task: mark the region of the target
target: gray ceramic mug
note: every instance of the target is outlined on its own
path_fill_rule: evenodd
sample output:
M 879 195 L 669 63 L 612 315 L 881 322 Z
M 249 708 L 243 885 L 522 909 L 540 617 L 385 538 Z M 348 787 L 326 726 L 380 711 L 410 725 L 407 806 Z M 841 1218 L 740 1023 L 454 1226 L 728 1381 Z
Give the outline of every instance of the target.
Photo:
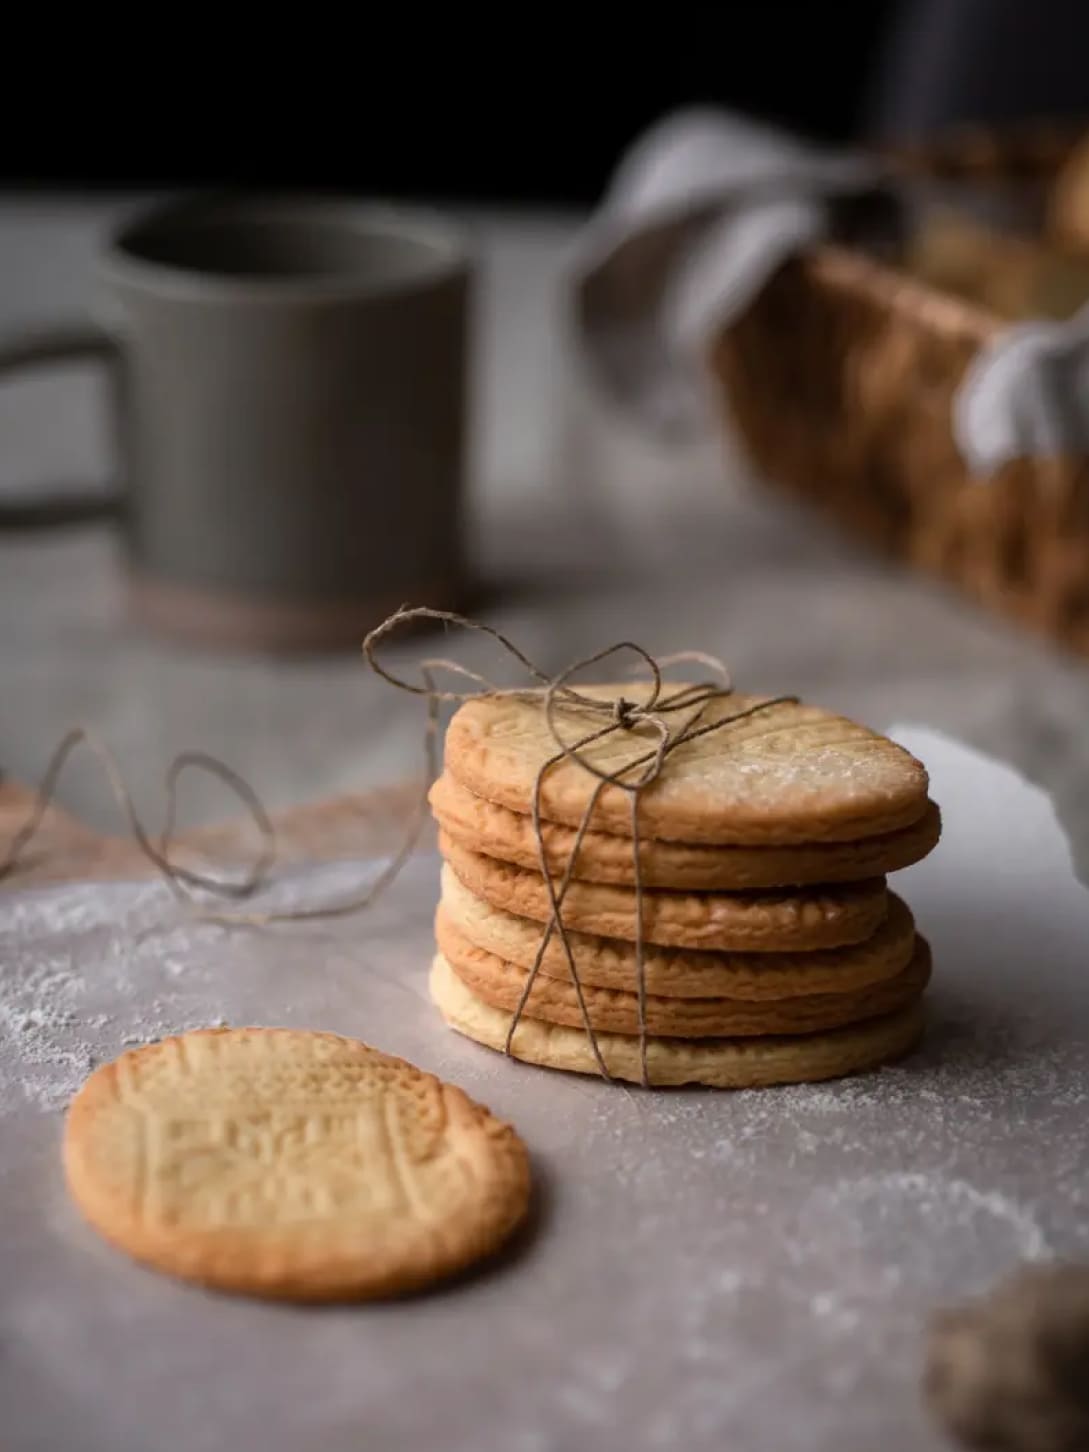
M 460 516 L 463 488 L 470 255 L 461 234 L 442 220 L 342 201 L 224 200 L 181 202 L 140 216 L 118 231 L 100 259 L 101 328 L 69 328 L 0 342 L 0 372 L 92 356 L 113 364 L 120 509 L 132 599 L 138 614 L 156 627 L 209 641 L 277 648 L 353 646 L 367 629 L 403 601 L 455 609 L 465 588 Z

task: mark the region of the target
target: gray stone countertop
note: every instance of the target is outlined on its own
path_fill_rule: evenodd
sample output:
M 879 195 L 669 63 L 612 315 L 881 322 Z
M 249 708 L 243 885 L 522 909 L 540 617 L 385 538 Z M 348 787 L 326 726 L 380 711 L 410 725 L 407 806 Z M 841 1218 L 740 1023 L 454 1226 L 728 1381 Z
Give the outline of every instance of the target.
M 6 1129 L 6 1428 L 18 1448 L 63 1445 L 210 1448 L 256 1436 L 271 1446 L 521 1448 L 668 1446 L 920 1451 L 941 1445 L 918 1400 L 918 1328 L 933 1303 L 990 1279 L 1020 1257 L 1084 1251 L 1082 908 L 1060 944 L 1046 889 L 1060 869 L 1032 845 L 1029 816 L 1011 821 L 955 760 L 941 783 L 952 821 L 946 855 L 915 870 L 911 885 L 941 963 L 933 1033 L 917 1069 L 835 1088 L 740 1096 L 640 1095 L 511 1065 L 445 1031 L 425 997 L 436 864 L 419 859 L 364 930 L 346 921 L 269 946 L 244 937 L 156 939 L 132 973 L 133 929 L 163 903 L 147 885 L 79 886 L 16 894 L 5 902 L 14 1049 L 0 1056 L 11 1081 Z M 473 538 L 488 616 L 549 670 L 625 636 L 661 652 L 695 646 L 727 657 L 742 687 L 796 692 L 874 723 L 937 728 L 1007 759 L 1051 791 L 1084 868 L 1089 851 L 1089 666 L 966 604 L 942 587 L 877 561 L 755 485 L 717 441 L 670 459 L 585 403 L 562 345 L 555 301 L 570 219 L 476 217 L 484 264 L 474 400 Z M 123 1032 L 153 1037 L 218 1012 L 237 1023 L 271 1015 L 365 1034 L 466 1086 L 515 1119 L 533 1147 L 545 1189 L 545 1213 L 523 1259 L 457 1293 L 383 1313 L 304 1318 L 273 1308 L 215 1303 L 122 1264 L 80 1228 L 60 1186 L 56 1113 L 93 1058 L 116 1053 Z M 227 759 L 276 807 L 384 782 L 419 768 L 418 705 L 368 676 L 357 656 L 292 659 L 205 653 L 150 637 L 127 620 L 114 541 L 105 527 L 0 537 L 0 769 L 31 783 L 70 724 L 89 723 L 114 747 L 140 807 L 155 824 L 162 772 L 175 751 L 199 747 Z M 88 261 L 112 203 L 7 201 L 0 205 L 0 326 L 55 319 L 87 306 Z M 93 383 L 73 374 L 0 388 L 0 488 L 105 474 Z M 104 831 L 120 826 L 96 765 L 86 760 L 63 779 L 61 803 Z M 189 821 L 222 816 L 235 805 L 209 787 L 188 805 Z M 26 1033 L 51 1006 L 68 1039 Z M 330 887 L 343 869 L 321 868 L 310 886 Z M 1044 934 L 1027 998 L 1023 969 Z M 1022 875 L 1022 855 L 1045 877 Z

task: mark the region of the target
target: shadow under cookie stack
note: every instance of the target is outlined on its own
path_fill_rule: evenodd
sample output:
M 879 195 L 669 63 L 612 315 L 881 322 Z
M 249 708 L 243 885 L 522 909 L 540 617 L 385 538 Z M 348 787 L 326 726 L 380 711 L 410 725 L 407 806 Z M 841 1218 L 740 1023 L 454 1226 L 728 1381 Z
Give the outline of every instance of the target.
M 887 875 L 921 860 L 937 845 L 942 825 L 923 764 L 886 737 L 816 707 L 732 694 L 704 705 L 699 723 L 721 725 L 670 750 L 659 777 L 638 795 L 639 842 L 636 858 L 630 793 L 607 785 L 597 799 L 580 843 L 577 832 L 599 782 L 578 760 L 558 755 L 541 697 L 482 695 L 459 706 L 446 732 L 444 770 L 429 793 L 444 860 L 430 993 L 450 1026 L 477 1042 L 540 1066 L 593 1074 L 657 1085 L 693 1083 L 738 1088 L 825 1079 L 875 1068 L 908 1052 L 921 1037 L 931 956 L 906 904 L 887 887 Z M 578 750 L 599 771 L 614 773 L 656 745 L 654 728 L 638 719 Z M 554 927 L 539 950 L 553 913 L 541 852 L 557 893 L 577 844 L 577 855 L 559 908 L 577 975 L 575 982 L 561 936 Z M 589 735 L 585 713 L 561 702 L 553 726 L 567 744 Z M 629 685 L 577 688 L 604 703 L 636 692 Z M 539 789 L 539 835 L 531 813 Z M 641 897 L 642 975 L 637 941 Z

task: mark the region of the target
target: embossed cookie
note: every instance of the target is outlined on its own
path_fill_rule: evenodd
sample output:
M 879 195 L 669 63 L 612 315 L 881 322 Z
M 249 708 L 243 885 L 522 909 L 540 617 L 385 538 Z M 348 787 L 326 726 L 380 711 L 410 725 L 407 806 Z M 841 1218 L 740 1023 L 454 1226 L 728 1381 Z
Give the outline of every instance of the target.
M 940 811 L 930 802 L 919 820 L 906 828 L 852 842 L 807 843 L 795 846 L 691 845 L 641 835 L 639 843 L 640 874 L 644 886 L 693 890 L 745 890 L 862 880 L 901 870 L 923 859 L 938 843 L 941 831 Z M 449 836 L 467 848 L 533 870 L 540 870 L 540 855 L 531 817 L 485 800 L 445 773 L 432 785 L 429 798 L 434 816 Z M 635 884 L 632 838 L 589 830 L 581 842 L 573 874 L 580 879 L 628 886 Z M 542 819 L 542 840 L 552 874 L 562 875 L 577 839 L 575 829 Z
M 675 999 L 647 993 L 644 1006 L 648 1033 L 666 1037 L 743 1037 L 786 1034 L 809 1034 L 895 1012 L 921 995 L 930 977 L 930 952 L 924 940 L 918 938 L 912 960 L 898 974 L 859 990 L 826 994 L 799 993 L 790 999 L 756 1001 L 724 998 Z M 437 946 L 459 979 L 483 1002 L 511 1013 L 517 1009 L 527 980 L 527 971 L 473 945 L 440 910 L 436 925 Z M 640 1023 L 638 994 L 582 984 L 582 1001 L 594 1029 L 623 1034 L 638 1034 Z M 536 974 L 525 1009 L 525 1014 L 548 1023 L 584 1028 L 584 1020 L 575 984 Z
M 643 928 L 646 941 L 664 945 L 720 951 L 793 952 L 829 948 L 863 941 L 877 930 L 886 915 L 887 894 L 883 878 L 797 893 L 703 894 L 649 890 L 643 893 Z M 467 850 L 440 831 L 438 846 L 458 878 L 473 894 L 513 914 L 545 923 L 551 919 L 551 906 L 545 882 L 540 875 Z M 562 912 L 564 925 L 589 934 L 632 940 L 636 931 L 636 894 L 631 888 L 573 881 L 564 897 Z
M 740 1039 L 675 1039 L 652 1037 L 647 1042 L 648 1079 L 652 1086 L 699 1084 L 724 1088 L 747 1088 L 830 1079 L 878 1067 L 908 1053 L 919 1041 L 925 1024 L 922 1000 L 917 1000 L 907 1007 L 884 1017 L 814 1035 Z M 430 980 L 431 998 L 448 1024 L 466 1037 L 496 1050 L 504 1049 L 512 1015 L 483 1002 L 464 985 L 440 953 L 434 960 Z M 515 1029 L 511 1050 L 515 1058 L 545 1067 L 593 1075 L 600 1074 L 585 1031 L 523 1017 Z M 642 1083 L 640 1049 L 637 1037 L 603 1033 L 596 1036 L 606 1068 L 614 1078 Z
M 522 1220 L 528 1206 L 530 1176 L 525 1148 L 515 1132 L 455 1087 L 357 1041 L 327 1033 L 255 1028 L 195 1031 L 129 1052 L 92 1073 L 69 1107 L 64 1136 L 64 1162 L 69 1191 L 88 1222 L 112 1244 L 161 1271 L 219 1289 L 272 1298 L 327 1301 L 367 1298 L 409 1291 L 444 1277 L 493 1252 Z
M 915 946 L 914 918 L 902 900 L 890 892 L 887 916 L 874 935 L 861 944 L 820 951 L 796 953 L 719 953 L 644 945 L 645 991 L 666 998 L 724 998 L 767 1002 L 800 995 L 854 993 L 895 976 L 909 965 Z M 443 864 L 440 912 L 472 945 L 526 970 L 533 966 L 543 931 L 542 924 L 504 911 L 475 896 L 459 880 L 448 864 Z M 582 984 L 629 993 L 637 991 L 636 951 L 633 943 L 570 931 L 568 935 Z M 546 977 L 571 983 L 568 962 L 558 935 L 551 935 L 539 972 Z
M 666 772 L 640 795 L 640 822 L 648 837 L 692 844 L 800 845 L 821 842 L 848 842 L 899 830 L 918 822 L 927 810 L 928 776 L 921 762 L 891 740 L 854 722 L 813 706 L 782 703 L 679 746 L 670 756 Z M 539 698 L 480 697 L 460 705 L 446 730 L 445 767 L 452 777 L 475 794 L 521 814 L 530 813 L 536 776 L 556 751 Z M 564 760 L 544 774 L 541 795 L 542 814 L 551 821 L 577 827 L 595 788 L 595 779 L 576 762 Z M 613 731 L 582 751 L 601 770 L 616 772 L 652 752 L 658 737 L 647 724 Z M 596 830 L 626 836 L 631 833 L 630 798 L 617 788 L 605 788 L 590 824 Z M 560 706 L 555 719 L 565 741 L 573 744 L 608 721 Z M 700 722 L 722 721 L 769 698 L 737 694 L 709 704 Z M 604 701 L 647 699 L 645 685 L 578 687 Z

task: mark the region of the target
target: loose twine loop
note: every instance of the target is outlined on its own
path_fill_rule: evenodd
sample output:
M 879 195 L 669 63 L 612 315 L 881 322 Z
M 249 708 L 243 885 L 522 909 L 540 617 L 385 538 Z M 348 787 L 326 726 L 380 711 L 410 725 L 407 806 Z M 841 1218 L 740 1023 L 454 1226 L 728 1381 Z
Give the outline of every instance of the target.
M 427 710 L 424 738 L 425 780 L 404 840 L 377 878 L 360 892 L 334 904 L 260 912 L 225 911 L 206 907 L 197 894 L 238 901 L 250 898 L 266 884 L 276 859 L 274 826 L 257 793 L 235 770 L 206 752 L 183 752 L 172 762 L 166 777 L 166 821 L 157 843 L 143 826 L 114 755 L 89 729 L 78 727 L 66 733 L 51 757 L 33 807 L 0 861 L 0 882 L 14 873 L 43 822 L 65 765 L 79 744 L 86 745 L 100 762 L 135 843 L 177 899 L 197 920 L 228 926 L 254 926 L 346 916 L 369 907 L 392 884 L 417 845 L 428 815 L 428 792 L 439 771 L 440 707 L 485 697 L 539 702 L 556 751 L 539 768 L 533 784 L 531 813 L 541 874 L 548 895 L 549 915 L 508 1029 L 504 1049 L 508 1056 L 553 934 L 560 940 L 595 1063 L 603 1079 L 611 1079 L 587 1005 L 562 909 L 581 848 L 602 794 L 611 787 L 624 792 L 629 800 L 635 915 L 634 929 L 641 1079 L 648 1086 L 644 919 L 639 810 L 640 795 L 661 777 L 671 754 L 681 746 L 797 697 L 777 696 L 709 721 L 704 718 L 709 706 L 734 694 L 729 672 L 718 658 L 693 650 L 657 659 L 635 642 L 621 641 L 572 664 L 558 676 L 548 677 L 498 629 L 455 613 L 423 607 L 402 607 L 365 637 L 362 651 L 371 670 L 393 687 L 425 698 Z M 236 793 L 259 831 L 262 845 L 242 879 L 230 881 L 188 868 L 172 856 L 179 780 L 188 769 L 211 773 Z M 536 685 L 504 688 L 450 658 L 434 657 L 419 662 L 419 684 L 402 678 L 379 662 L 377 648 L 403 626 L 426 619 L 488 636 L 530 675 Z M 549 773 L 569 759 L 595 779 L 559 882 L 553 880 L 543 839 L 542 788 Z M 575 674 L 625 652 L 633 653 L 651 676 L 647 699 L 600 699 L 579 690 L 569 682 Z M 589 748 L 617 732 L 639 739 L 641 749 L 613 771 L 605 771 L 586 755 Z M 684 663 L 707 667 L 718 680 L 669 688 L 663 680 L 662 669 Z M 560 728 L 559 711 L 584 720 L 588 729 L 574 740 L 566 740 Z M 434 676 L 440 670 L 473 684 L 473 689 L 440 688 Z

